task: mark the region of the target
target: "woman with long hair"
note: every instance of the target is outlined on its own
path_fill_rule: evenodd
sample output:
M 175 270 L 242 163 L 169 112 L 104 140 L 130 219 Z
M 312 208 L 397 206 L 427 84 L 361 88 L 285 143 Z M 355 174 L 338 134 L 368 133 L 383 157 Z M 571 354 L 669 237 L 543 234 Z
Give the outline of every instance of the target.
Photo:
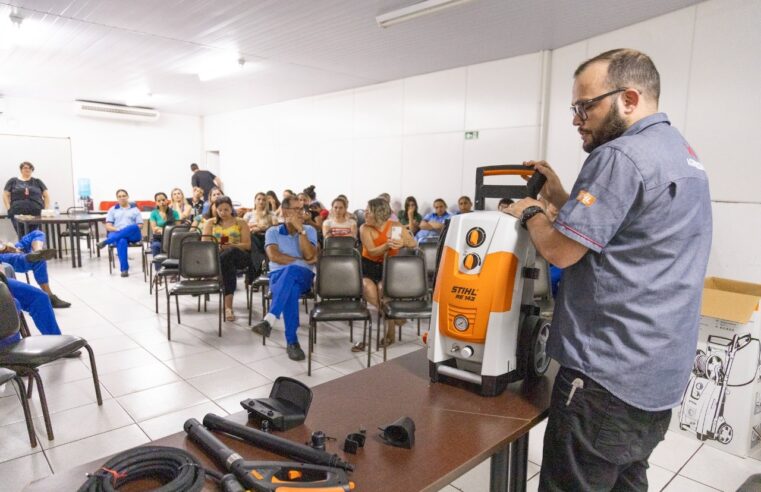
M 155 258 L 161 251 L 162 239 L 164 226 L 168 224 L 173 224 L 180 219 L 180 214 L 170 206 L 167 196 L 164 192 L 157 192 L 154 196 L 154 200 L 156 204 L 156 208 L 150 213 L 150 227 L 152 235 L 151 246 L 151 253 Z
M 404 206 L 404 210 L 399 211 L 398 215 L 400 223 L 408 229 L 413 236 L 418 232 L 422 218 L 418 210 L 418 204 L 414 196 L 409 196 L 405 199 Z
M 224 316 L 226 321 L 234 321 L 235 317 L 233 309 L 233 297 L 237 282 L 237 270 L 250 268 L 251 264 L 250 250 L 251 246 L 251 233 L 246 221 L 234 215 L 231 198 L 225 196 L 219 196 L 214 204 L 215 215 L 205 222 L 203 232 L 205 240 L 210 240 L 210 236 L 216 238 L 220 251 L 221 272 L 223 281 L 224 303 Z
M 333 200 L 330 215 L 323 223 L 322 227 L 323 237 L 326 238 L 331 237 L 348 236 L 356 239 L 357 235 L 357 229 L 356 222 L 349 214 L 347 210 L 347 203 L 344 198 L 338 197 Z
M 185 222 L 192 220 L 193 209 L 186 199 L 185 199 L 183 191 L 179 188 L 174 188 L 171 192 L 171 201 L 170 206 L 179 216 L 179 220 Z
M 401 223 L 390 219 L 391 215 L 391 210 L 388 202 L 380 198 L 376 198 L 369 201 L 365 213 L 365 222 L 360 229 L 360 237 L 362 244 L 362 258 L 363 292 L 365 300 L 376 309 L 380 309 L 380 300 L 382 296 L 382 279 L 384 254 L 395 256 L 402 247 L 415 248 L 417 244 L 410 231 L 403 227 Z M 387 320 L 386 325 L 385 338 L 381 340 L 381 344 L 389 345 L 394 343 L 394 327 L 403 324 L 405 320 Z M 363 352 L 365 340 L 352 346 L 352 351 Z

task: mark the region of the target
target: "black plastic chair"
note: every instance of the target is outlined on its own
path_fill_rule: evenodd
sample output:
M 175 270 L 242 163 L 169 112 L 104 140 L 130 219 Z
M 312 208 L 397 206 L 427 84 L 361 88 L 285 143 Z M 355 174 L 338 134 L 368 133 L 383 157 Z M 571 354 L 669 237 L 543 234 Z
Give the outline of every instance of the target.
M 370 367 L 371 357 L 371 351 L 372 317 L 363 298 L 362 283 L 361 261 L 358 253 L 352 249 L 347 254 L 330 254 L 321 256 L 318 261 L 315 288 L 319 300 L 315 304 L 310 314 L 309 327 L 308 368 L 308 375 L 311 375 L 311 359 L 316 339 L 317 323 L 325 321 L 348 321 L 350 328 L 350 341 L 353 342 L 353 321 L 363 321 L 363 337 L 367 350 L 367 367 Z
M 25 390 L 25 386 L 21 378 L 12 370 L 5 368 L 0 368 L 0 385 L 1 385 L 11 382 L 15 382 L 19 398 L 20 398 L 23 410 L 31 447 L 34 448 L 37 446 L 37 441 L 35 433 L 27 395 Z
M 88 351 L 98 405 L 102 405 L 102 399 L 94 355 L 93 351 L 85 339 L 69 335 L 45 335 L 43 336 L 30 336 L 0 348 L 0 366 L 11 369 L 21 376 L 30 376 L 30 384 L 27 397 L 31 397 L 32 381 L 36 381 L 47 432 L 48 439 L 53 440 L 54 436 L 48 407 L 41 378 L 37 369 L 41 366 L 59 359 L 75 352 L 83 348 Z M 4 282 L 0 282 L 0 339 L 4 339 L 18 333 L 20 329 L 20 319 L 15 307 L 13 299 L 8 287 Z
M 169 233 L 170 236 L 168 253 L 162 262 L 161 267 L 156 273 L 154 277 L 154 282 L 155 312 L 158 313 L 158 299 L 159 283 L 163 280 L 165 286 L 168 290 L 168 281 L 169 277 L 179 275 L 179 265 L 182 245 L 184 240 L 200 240 L 201 236 L 200 232 L 196 229 L 175 227 Z
M 380 327 L 383 326 L 382 320 L 413 319 L 417 320 L 419 335 L 421 319 L 430 319 L 432 306 L 428 293 L 426 266 L 422 253 L 417 252 L 417 254 L 409 255 L 385 256 L 383 268 L 383 298 L 379 300 L 381 307 L 378 312 L 378 322 L 377 343 L 380 344 Z M 385 362 L 388 343 L 384 344 L 383 357 Z M 398 326 L 399 340 L 401 340 L 401 326 Z
M 154 264 L 158 272 L 163 263 L 168 258 L 169 248 L 171 241 L 173 231 L 189 230 L 191 226 L 180 223 L 176 224 L 167 224 L 162 228 L 161 245 L 160 253 L 152 257 L 151 261 L 148 265 L 149 272 L 148 276 L 149 280 L 149 293 L 153 294 L 152 290 L 154 286 L 155 279 L 153 273 Z
M 329 237 L 324 239 L 324 251 L 331 251 L 335 250 L 346 251 L 350 251 L 354 250 L 356 244 L 356 240 L 352 237 L 348 236 L 342 237 Z
M 195 240 L 191 237 L 185 237 L 180 242 L 180 249 L 179 270 L 180 280 L 171 287 L 166 289 L 167 309 L 167 338 L 171 341 L 171 328 L 170 297 L 175 295 L 177 312 L 178 324 L 181 323 L 179 301 L 179 295 L 194 295 L 203 296 L 216 293 L 219 299 L 218 327 L 218 336 L 222 337 L 223 288 L 218 246 L 216 241 L 201 241 Z
M 140 248 L 140 253 L 142 270 L 144 278 L 144 281 L 147 281 L 146 254 L 145 237 L 138 242 L 132 242 L 128 243 L 128 248 Z M 116 246 L 109 244 L 108 247 L 109 274 L 112 274 L 115 264 L 114 251 Z
M 423 256 L 425 263 L 429 294 L 434 284 L 434 278 L 436 270 L 436 260 L 438 245 L 436 242 L 424 242 L 419 245 L 419 248 Z

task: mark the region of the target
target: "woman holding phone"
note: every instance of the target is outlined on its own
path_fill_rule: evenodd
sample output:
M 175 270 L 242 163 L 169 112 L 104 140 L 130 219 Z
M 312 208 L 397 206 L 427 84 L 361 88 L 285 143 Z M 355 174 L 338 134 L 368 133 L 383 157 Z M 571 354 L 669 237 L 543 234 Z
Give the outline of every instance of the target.
M 247 222 L 241 218 L 236 217 L 233 213 L 232 200 L 226 196 L 219 196 L 214 204 L 215 216 L 205 222 L 203 232 L 205 240 L 211 240 L 211 235 L 216 239 L 220 250 L 220 256 L 221 272 L 223 280 L 224 302 L 224 315 L 226 321 L 235 321 L 235 316 L 233 310 L 233 297 L 237 282 L 237 270 L 250 268 L 251 264 L 250 250 L 251 246 L 251 234 Z
M 362 244 L 363 293 L 366 301 L 379 310 L 382 288 L 381 284 L 384 258 L 386 253 L 392 256 L 397 255 L 401 247 L 414 248 L 418 245 L 410 232 L 399 221 L 390 220 L 391 210 L 388 202 L 380 198 L 376 198 L 369 201 L 365 212 L 365 222 L 360 229 L 360 237 Z M 395 326 L 403 324 L 405 320 L 387 320 L 385 337 L 380 343 L 384 345 L 391 345 L 394 341 Z M 352 346 L 352 351 L 361 352 L 365 350 L 365 340 Z

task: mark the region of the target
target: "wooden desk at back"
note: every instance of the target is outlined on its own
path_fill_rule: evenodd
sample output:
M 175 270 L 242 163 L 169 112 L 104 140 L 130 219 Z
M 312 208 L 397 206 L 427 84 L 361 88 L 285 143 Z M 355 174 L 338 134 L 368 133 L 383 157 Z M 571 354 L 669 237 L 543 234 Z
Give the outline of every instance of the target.
M 56 245 L 56 238 L 60 236 L 60 224 L 66 224 L 71 231 L 75 230 L 78 224 L 96 224 L 99 222 L 105 222 L 105 217 L 101 214 L 78 214 L 63 214 L 52 217 L 30 216 L 16 216 L 16 220 L 24 229 L 23 236 L 27 231 L 27 225 L 35 224 L 47 227 L 52 227 L 54 232 L 51 234 L 49 228 L 47 233 L 49 245 L 58 249 L 58 254 L 60 259 L 62 249 L 61 245 Z M 82 267 L 81 256 L 81 249 L 79 241 L 79 237 L 75 234 L 70 234 L 69 238 L 72 257 L 72 268 Z M 97 225 L 95 228 L 95 242 L 99 241 L 99 235 Z M 99 250 L 97 253 L 100 256 Z
M 415 352 L 314 387 L 314 398 L 305 424 L 278 435 L 299 443 L 308 441 L 312 432 L 320 430 L 337 439 L 326 444 L 328 451 L 355 465 L 355 471 L 349 475 L 356 483 L 357 491 L 437 491 L 488 458 L 492 456 L 492 490 L 511 490 L 525 490 L 528 431 L 547 415 L 554 372 L 530 385 L 512 384 L 504 394 L 494 398 L 484 398 L 457 387 L 429 382 L 425 350 Z M 104 458 L 32 483 L 25 491 L 76 490 L 85 480 L 85 474 L 99 469 L 108 459 Z M 383 444 L 377 428 L 393 422 L 403 416 L 410 416 L 416 424 L 415 443 L 413 449 L 400 449 Z M 187 449 L 207 467 L 221 471 L 182 431 L 150 443 Z M 221 440 L 246 459 L 288 461 L 283 458 L 217 433 Z M 356 455 L 347 454 L 339 449 L 347 435 L 359 431 L 361 426 L 367 429 L 367 441 Z M 247 414 L 241 411 L 229 417 L 233 422 L 246 423 Z M 146 490 L 146 484 L 135 483 L 120 490 Z M 204 490 L 218 490 L 216 483 L 208 479 Z M 508 460 L 512 468 L 508 479 Z

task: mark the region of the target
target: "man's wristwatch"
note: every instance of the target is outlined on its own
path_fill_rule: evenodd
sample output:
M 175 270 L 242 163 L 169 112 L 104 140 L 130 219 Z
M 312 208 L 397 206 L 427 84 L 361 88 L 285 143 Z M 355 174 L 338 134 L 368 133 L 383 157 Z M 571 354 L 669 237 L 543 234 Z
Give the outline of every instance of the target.
M 521 214 L 520 219 L 520 223 L 523 228 L 527 230 L 527 226 L 526 222 L 536 215 L 540 213 L 544 214 L 545 213 L 544 209 L 539 206 L 533 205 L 525 208 Z

